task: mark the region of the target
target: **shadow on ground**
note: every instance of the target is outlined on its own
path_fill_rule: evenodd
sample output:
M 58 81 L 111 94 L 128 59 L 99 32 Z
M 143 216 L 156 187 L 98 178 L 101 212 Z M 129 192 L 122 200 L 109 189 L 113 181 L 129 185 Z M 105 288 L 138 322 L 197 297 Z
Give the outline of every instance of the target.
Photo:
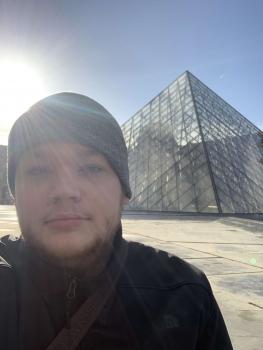
M 228 218 L 220 219 L 220 221 L 223 220 L 223 224 L 228 226 L 233 227 L 240 229 L 240 228 L 249 232 L 262 234 L 262 239 L 263 237 L 263 222 L 252 220 L 246 220 L 235 218 L 230 217 Z
M 250 293 L 248 294 L 253 293 L 261 297 L 263 296 L 263 276 L 255 275 L 245 275 L 241 276 L 235 276 L 233 279 L 233 276 L 229 277 L 225 277 L 221 280 L 216 283 L 221 287 L 226 288 L 232 292 L 237 294 L 241 293 L 245 294 Z M 263 302 L 262 300 L 262 304 L 263 306 Z

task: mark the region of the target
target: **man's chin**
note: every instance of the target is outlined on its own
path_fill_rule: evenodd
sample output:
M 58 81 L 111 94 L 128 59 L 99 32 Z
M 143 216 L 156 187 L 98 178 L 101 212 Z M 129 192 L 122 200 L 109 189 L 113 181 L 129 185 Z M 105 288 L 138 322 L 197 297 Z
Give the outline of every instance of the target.
M 70 234 L 63 237 L 53 237 L 45 242 L 43 242 L 43 246 L 44 246 L 46 250 L 52 252 L 52 255 L 61 257 L 65 256 L 66 257 L 73 256 L 84 255 L 88 254 L 93 251 L 98 243 L 96 239 L 90 236 L 84 238 L 76 234 Z
M 42 238 L 35 240 L 36 236 L 30 237 L 28 236 L 24 239 L 33 250 L 44 258 L 58 261 L 67 260 L 81 257 L 82 256 L 90 254 L 100 245 L 95 236 L 93 240 L 91 236 L 83 238 L 80 234 L 74 233 L 66 234 L 52 234 L 42 235 Z
M 104 241 L 98 238 L 98 235 L 93 235 L 85 236 L 71 233 L 73 234 L 57 235 L 46 235 L 45 239 L 37 240 L 28 240 L 28 242 L 35 252 L 41 256 L 43 260 L 47 261 L 47 262 L 66 269 L 81 270 L 87 270 L 87 274 L 94 276 L 101 272 L 102 266 L 105 266 L 110 254 L 112 246 L 111 242 Z
M 64 244 L 61 246 L 55 248 L 50 246 L 46 246 L 44 252 L 42 249 L 43 258 L 49 262 L 55 265 L 64 269 L 74 271 L 79 274 L 85 273 L 85 275 L 90 277 L 94 277 L 98 276 L 105 267 L 111 253 L 111 245 L 107 244 L 90 244 L 83 245 L 79 246 L 75 245 L 73 248 L 71 244 Z

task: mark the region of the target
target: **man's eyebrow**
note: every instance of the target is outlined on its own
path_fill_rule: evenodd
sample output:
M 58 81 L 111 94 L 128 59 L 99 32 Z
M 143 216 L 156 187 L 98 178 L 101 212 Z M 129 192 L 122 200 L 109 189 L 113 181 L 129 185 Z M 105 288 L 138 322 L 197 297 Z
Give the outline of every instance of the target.
M 93 149 L 86 149 L 84 150 L 80 150 L 78 153 L 82 156 L 94 156 L 92 155 L 96 156 L 101 154 L 97 151 Z

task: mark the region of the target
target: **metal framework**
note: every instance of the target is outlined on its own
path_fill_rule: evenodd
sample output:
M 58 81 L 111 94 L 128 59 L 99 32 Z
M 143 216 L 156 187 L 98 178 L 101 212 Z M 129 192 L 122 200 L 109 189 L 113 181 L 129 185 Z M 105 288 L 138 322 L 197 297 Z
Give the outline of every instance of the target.
M 260 144 L 260 130 L 239 113 L 189 72 L 185 72 L 125 123 L 122 127 L 129 154 L 130 182 L 133 194 L 129 207 L 133 209 L 187 212 L 259 213 L 263 212 L 263 165 L 261 160 L 263 156 Z

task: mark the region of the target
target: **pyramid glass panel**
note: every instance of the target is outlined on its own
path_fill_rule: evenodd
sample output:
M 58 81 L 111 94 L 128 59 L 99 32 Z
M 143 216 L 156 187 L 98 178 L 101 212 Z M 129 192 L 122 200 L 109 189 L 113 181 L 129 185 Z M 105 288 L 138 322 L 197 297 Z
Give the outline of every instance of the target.
M 136 209 L 183 211 L 197 212 L 208 211 L 218 211 L 201 136 L 192 96 L 188 76 L 184 74 L 156 97 L 122 126 L 129 155 L 130 181 L 133 193 L 133 197 L 130 202 L 130 207 Z
M 259 161 L 263 158 L 260 143 L 260 130 L 199 80 L 190 73 L 188 73 L 193 99 L 208 157 L 211 169 L 211 175 L 214 181 L 219 203 L 223 212 L 244 213 L 258 213 L 263 212 L 263 164 Z
M 260 130 L 207 87 L 189 72 L 185 72 L 176 80 L 127 121 L 122 127 L 128 150 L 130 175 L 130 182 L 133 194 L 129 205 L 129 209 L 187 212 L 204 212 L 257 213 L 263 211 L 263 164 L 259 161 L 263 158 L 259 135 Z

